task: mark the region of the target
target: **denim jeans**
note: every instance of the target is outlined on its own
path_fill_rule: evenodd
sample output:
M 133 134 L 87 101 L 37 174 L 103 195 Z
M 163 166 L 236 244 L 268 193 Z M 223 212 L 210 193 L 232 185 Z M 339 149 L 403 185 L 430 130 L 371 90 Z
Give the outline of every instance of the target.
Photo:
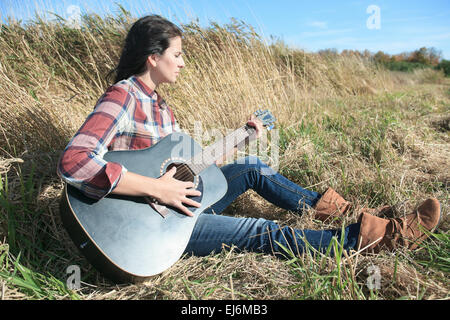
M 286 226 L 282 227 L 273 221 L 264 219 L 233 217 L 221 215 L 222 211 L 239 196 L 251 188 L 268 201 L 284 209 L 297 212 L 301 215 L 303 209 L 313 207 L 321 197 L 319 193 L 302 188 L 275 171 L 256 157 L 242 158 L 231 164 L 226 165 L 221 168 L 228 182 L 228 190 L 225 196 L 215 204 L 206 210 L 199 216 L 188 244 L 185 253 L 202 256 L 220 252 L 224 246 L 230 247 L 234 245 L 237 249 L 286 256 L 286 252 L 283 247 L 298 255 L 303 254 L 305 250 L 313 248 L 321 252 L 326 252 L 334 236 L 340 242 L 342 233 L 344 229 L 344 239 L 343 246 L 345 250 L 355 249 L 359 232 L 359 224 L 352 224 L 343 229 L 329 230 L 300 230 Z

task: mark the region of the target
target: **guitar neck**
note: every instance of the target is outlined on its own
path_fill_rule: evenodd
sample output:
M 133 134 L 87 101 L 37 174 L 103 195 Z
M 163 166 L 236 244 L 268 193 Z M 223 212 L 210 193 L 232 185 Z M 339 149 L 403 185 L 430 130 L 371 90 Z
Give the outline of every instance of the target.
M 218 141 L 207 147 L 200 153 L 194 156 L 187 164 L 196 176 L 202 171 L 208 167 L 213 164 L 218 160 L 221 159 L 232 150 L 241 143 L 245 141 L 249 137 L 256 133 L 256 129 L 247 125 L 246 125 L 236 130 L 224 138 Z

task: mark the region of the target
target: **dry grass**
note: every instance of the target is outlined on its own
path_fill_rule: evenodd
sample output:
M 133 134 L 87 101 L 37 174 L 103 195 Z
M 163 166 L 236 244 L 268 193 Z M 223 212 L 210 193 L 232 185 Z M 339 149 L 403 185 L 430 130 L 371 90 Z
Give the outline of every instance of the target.
M 121 41 L 131 17 L 123 16 L 105 19 L 86 17 L 86 32 L 38 20 L 24 29 L 17 25 L 3 26 L 0 35 L 0 96 L 0 172 L 1 176 L 0 253 L 0 296 L 6 299 L 273 299 L 423 299 L 449 298 L 448 269 L 428 267 L 430 247 L 414 253 L 400 251 L 372 256 L 343 256 L 336 258 L 306 255 L 286 261 L 259 254 L 237 252 L 232 248 L 204 258 L 187 257 L 165 272 L 142 284 L 116 286 L 97 273 L 78 252 L 62 227 L 58 212 L 59 199 L 62 187 L 55 170 L 58 156 L 106 87 L 104 76 L 117 60 Z M 331 186 L 358 205 L 399 204 L 398 216 L 413 209 L 423 199 L 432 195 L 441 201 L 443 214 L 447 214 L 449 206 L 450 138 L 448 129 L 450 97 L 449 80 L 431 71 L 406 75 L 378 69 L 370 62 L 357 57 L 325 57 L 291 49 L 282 44 L 264 45 L 250 27 L 235 23 L 229 26 L 212 25 L 207 30 L 193 24 L 185 26 L 186 68 L 176 85 L 159 89 L 173 109 L 182 126 L 189 131 L 195 121 L 201 121 L 205 129 L 219 128 L 222 132 L 242 125 L 248 114 L 260 107 L 271 109 L 278 120 L 280 156 L 279 170 L 293 181 L 320 192 Z M 314 220 L 311 211 L 302 216 L 276 208 L 251 191 L 234 202 L 225 214 L 241 216 L 260 216 L 301 229 L 337 228 L 356 221 L 356 211 L 340 222 L 336 221 L 326 225 Z M 82 288 L 76 293 L 65 288 L 67 265 L 79 264 L 82 272 Z M 378 265 L 381 277 L 381 288 L 372 292 L 366 288 L 368 266 Z M 448 220 L 445 216 L 438 235 L 448 235 Z M 436 249 L 448 242 L 448 238 L 430 243 Z

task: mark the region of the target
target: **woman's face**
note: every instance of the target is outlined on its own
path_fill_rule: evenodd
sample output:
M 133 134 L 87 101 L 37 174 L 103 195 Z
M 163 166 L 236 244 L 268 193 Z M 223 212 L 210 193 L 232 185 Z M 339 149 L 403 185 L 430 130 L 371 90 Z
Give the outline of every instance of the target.
M 156 65 L 153 69 L 156 73 L 159 83 L 174 83 L 179 74 L 181 69 L 185 66 L 184 61 L 182 55 L 182 42 L 181 37 L 174 37 L 169 40 L 169 46 L 161 56 L 156 55 L 155 58 Z

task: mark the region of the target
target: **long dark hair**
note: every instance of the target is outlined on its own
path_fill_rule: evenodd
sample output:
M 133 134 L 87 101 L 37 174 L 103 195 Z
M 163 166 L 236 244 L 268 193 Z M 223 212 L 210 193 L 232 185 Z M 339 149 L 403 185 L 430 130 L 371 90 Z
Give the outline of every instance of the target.
M 146 69 L 146 61 L 148 57 L 153 54 L 157 54 L 162 55 L 169 46 L 169 40 L 174 37 L 178 36 L 182 37 L 182 31 L 173 23 L 158 15 L 150 15 L 138 19 L 132 26 L 127 34 L 119 62 L 117 67 L 108 74 L 107 79 L 114 73 L 116 74 L 115 79 L 115 83 L 136 74 L 142 74 Z

